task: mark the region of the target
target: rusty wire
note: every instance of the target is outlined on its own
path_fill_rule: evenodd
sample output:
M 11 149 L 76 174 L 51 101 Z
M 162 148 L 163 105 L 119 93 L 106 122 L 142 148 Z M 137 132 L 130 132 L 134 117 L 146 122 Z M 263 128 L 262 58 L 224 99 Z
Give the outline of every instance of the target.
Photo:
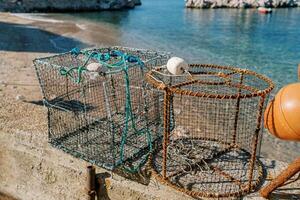
M 151 164 L 153 173 L 161 182 L 189 195 L 197 197 L 220 197 L 241 196 L 253 190 L 260 182 L 263 175 L 262 166 L 256 158 L 262 126 L 262 114 L 270 93 L 274 86 L 271 80 L 264 76 L 248 70 L 225 66 L 201 64 L 190 64 L 188 74 L 174 76 L 168 73 L 164 67 L 159 67 L 148 72 L 145 79 L 155 88 L 164 92 L 164 136 L 162 147 L 153 154 Z

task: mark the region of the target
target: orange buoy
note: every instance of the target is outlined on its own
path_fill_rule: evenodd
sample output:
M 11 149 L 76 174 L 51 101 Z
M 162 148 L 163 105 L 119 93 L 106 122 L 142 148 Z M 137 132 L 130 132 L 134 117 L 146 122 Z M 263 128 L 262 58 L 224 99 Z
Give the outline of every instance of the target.
M 264 114 L 264 124 L 271 134 L 281 139 L 288 140 L 300 141 L 300 83 L 293 83 L 295 84 L 290 84 L 284 87 L 278 92 L 273 100 L 268 105 Z

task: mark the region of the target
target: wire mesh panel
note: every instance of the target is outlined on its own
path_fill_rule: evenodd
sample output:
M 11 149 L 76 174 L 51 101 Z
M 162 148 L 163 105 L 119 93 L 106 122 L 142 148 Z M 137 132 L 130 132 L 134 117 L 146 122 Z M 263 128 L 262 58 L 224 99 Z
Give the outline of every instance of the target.
M 153 155 L 152 162 L 153 171 L 159 180 L 168 185 L 191 196 L 218 197 L 240 196 L 252 190 L 260 181 L 262 177 L 262 167 L 256 159 L 262 125 L 262 115 L 269 93 L 274 87 L 272 82 L 267 78 L 254 72 L 231 67 L 227 67 L 212 65 L 190 65 L 188 72 L 182 75 L 170 75 L 164 66 L 151 70 L 147 75 L 147 80 L 153 87 L 164 91 L 164 137 L 161 148 L 157 149 Z M 169 123 L 172 117 L 174 122 Z M 173 128 L 169 128 L 172 123 Z
M 144 74 L 154 66 L 164 65 L 168 58 L 168 54 L 157 52 L 120 47 L 96 49 L 80 51 L 75 49 L 70 52 L 50 57 L 38 59 L 34 61 L 44 98 L 44 102 L 48 109 L 49 143 L 75 156 L 109 169 L 113 169 L 121 165 L 132 171 L 138 170 L 146 161 L 149 154 L 152 150 L 154 143 L 158 141 L 162 132 L 162 120 L 163 96 L 158 90 L 150 89 L 144 81 Z M 98 66 L 97 70 L 89 70 L 90 65 Z

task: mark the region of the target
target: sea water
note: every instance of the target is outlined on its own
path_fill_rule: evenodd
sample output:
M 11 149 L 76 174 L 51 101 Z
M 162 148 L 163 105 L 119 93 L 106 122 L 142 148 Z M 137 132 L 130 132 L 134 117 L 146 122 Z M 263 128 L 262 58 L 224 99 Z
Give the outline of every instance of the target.
M 104 24 L 110 26 L 120 33 L 120 40 L 122 45 L 142 48 L 146 48 L 169 51 L 178 56 L 182 57 L 191 63 L 210 63 L 224 65 L 231 65 L 243 68 L 251 69 L 268 76 L 276 83 L 277 89 L 289 83 L 297 81 L 297 66 L 300 61 L 300 8 L 290 8 L 274 9 L 272 14 L 261 14 L 255 9 L 185 9 L 183 0 L 142 0 L 143 5 L 131 10 L 117 11 L 106 11 L 87 13 L 82 13 L 72 14 L 72 17 L 91 21 Z

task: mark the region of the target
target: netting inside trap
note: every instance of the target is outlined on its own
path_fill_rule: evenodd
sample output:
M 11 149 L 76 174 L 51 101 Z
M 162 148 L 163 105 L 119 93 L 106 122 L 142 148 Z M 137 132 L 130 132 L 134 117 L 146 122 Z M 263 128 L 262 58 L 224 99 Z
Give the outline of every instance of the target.
M 157 52 L 117 47 L 71 52 L 51 57 L 35 60 L 35 66 L 42 90 L 45 104 L 48 109 L 49 143 L 75 156 L 108 169 L 113 169 L 119 166 L 125 166 L 134 171 L 139 169 L 145 162 L 154 145 L 160 140 L 162 131 L 162 119 L 163 97 L 159 90 L 149 89 L 144 80 L 144 74 L 153 67 L 162 65 L 169 59 L 167 54 Z M 86 67 L 91 63 L 101 63 L 101 68 L 94 72 L 89 72 Z
M 147 75 L 147 79 L 153 86 L 165 92 L 164 103 L 164 136 L 162 147 L 154 153 L 152 162 L 154 174 L 163 182 L 178 190 L 193 196 L 218 197 L 240 196 L 250 191 L 258 184 L 262 177 L 262 168 L 256 159 L 257 151 L 259 147 L 262 122 L 262 115 L 269 93 L 273 87 L 272 82 L 265 77 L 250 71 L 229 67 L 210 65 L 191 65 L 188 73 L 178 76 L 170 75 L 163 67 L 152 70 Z M 174 128 L 169 128 L 171 114 L 172 113 Z

